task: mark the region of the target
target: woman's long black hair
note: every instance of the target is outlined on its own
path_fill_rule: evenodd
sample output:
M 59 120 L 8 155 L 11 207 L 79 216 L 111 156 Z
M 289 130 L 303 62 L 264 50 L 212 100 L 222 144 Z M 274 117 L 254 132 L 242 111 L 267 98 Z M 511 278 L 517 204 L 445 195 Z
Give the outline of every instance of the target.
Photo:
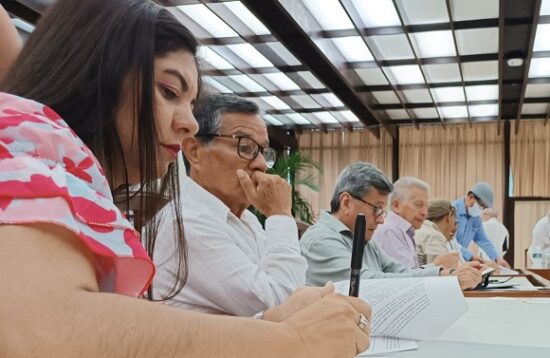
M 187 250 L 181 217 L 177 163 L 171 165 L 166 176 L 157 181 L 157 150 L 159 142 L 154 116 L 154 59 L 173 51 L 184 50 L 196 55 L 198 44 L 194 36 L 168 11 L 146 0 L 58 0 L 40 21 L 0 88 L 4 91 L 40 102 L 51 107 L 59 114 L 94 153 L 103 167 L 117 203 L 128 216 L 132 216 L 137 230 L 142 232 L 142 242 L 152 258 L 158 229 L 157 211 L 170 199 L 175 219 L 179 258 L 178 276 L 169 296 L 177 294 L 183 286 L 187 277 Z M 130 212 L 130 200 L 135 194 L 130 189 L 127 167 L 116 126 L 116 114 L 121 102 L 124 80 L 130 74 L 134 74 L 135 123 L 138 127 L 137 133 L 140 164 L 140 179 L 136 196 L 138 204 L 132 208 L 134 212 Z M 125 178 L 128 184 L 114 188 L 116 178 Z

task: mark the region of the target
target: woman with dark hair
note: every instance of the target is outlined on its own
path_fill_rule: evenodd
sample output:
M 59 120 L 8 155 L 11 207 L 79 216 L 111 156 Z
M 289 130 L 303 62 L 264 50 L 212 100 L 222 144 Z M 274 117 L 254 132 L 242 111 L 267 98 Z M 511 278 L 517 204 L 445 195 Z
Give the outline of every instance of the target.
M 124 296 L 139 296 L 149 286 L 155 267 L 139 241 L 140 224 L 148 221 L 153 223 L 142 238 L 150 253 L 154 248 L 156 214 L 165 196 L 178 198 L 177 176 L 174 166 L 183 139 L 196 133 L 198 128 L 191 111 L 201 88 L 196 61 L 196 39 L 169 12 L 146 0 L 59 0 L 40 22 L 0 88 L 8 93 L 0 93 L 0 273 L 0 356 L 100 356 L 281 357 L 351 357 L 368 346 L 370 308 L 363 301 L 333 294 L 331 286 L 299 290 L 285 304 L 266 312 L 263 320 L 202 315 Z M 113 194 L 120 199 L 119 206 L 127 211 L 131 195 L 129 185 L 137 186 L 142 193 L 137 214 L 133 213 L 135 229 L 113 203 Z M 175 293 L 185 280 L 185 243 L 182 238 L 181 263 Z

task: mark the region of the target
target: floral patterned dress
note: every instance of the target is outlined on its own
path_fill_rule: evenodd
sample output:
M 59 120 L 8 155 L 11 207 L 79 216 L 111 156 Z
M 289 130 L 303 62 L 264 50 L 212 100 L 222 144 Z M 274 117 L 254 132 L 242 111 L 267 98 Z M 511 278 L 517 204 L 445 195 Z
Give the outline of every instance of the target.
M 155 271 L 153 263 L 140 243 L 139 235 L 113 203 L 108 183 L 98 162 L 92 153 L 70 128 L 64 120 L 50 108 L 39 103 L 4 93 L 0 93 L 0 224 L 52 223 L 63 227 L 75 233 L 94 254 L 97 279 L 101 291 L 137 296 L 143 293 L 150 283 Z

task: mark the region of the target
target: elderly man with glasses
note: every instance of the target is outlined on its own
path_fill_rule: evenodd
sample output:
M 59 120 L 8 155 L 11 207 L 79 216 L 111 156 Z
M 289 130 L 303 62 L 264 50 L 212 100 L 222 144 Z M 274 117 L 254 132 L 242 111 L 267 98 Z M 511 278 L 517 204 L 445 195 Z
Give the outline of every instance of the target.
M 277 305 L 286 300 L 294 290 L 305 284 L 306 261 L 300 254 L 296 222 L 291 215 L 291 189 L 289 184 L 279 176 L 266 174 L 266 169 L 274 164 L 276 152 L 270 147 L 266 125 L 259 114 L 259 108 L 255 103 L 236 96 L 213 94 L 204 99 L 194 113 L 200 128 L 195 137 L 187 139 L 182 145 L 186 159 L 186 165 L 189 177 L 184 178 L 181 184 L 183 225 L 188 249 L 188 268 L 186 285 L 176 296 L 167 299 L 167 304 L 208 313 L 249 316 Z M 178 269 L 175 258 L 185 238 L 176 237 L 168 223 L 173 219 L 173 213 L 167 211 L 164 219 L 168 225 L 161 224 L 154 259 L 158 266 L 158 273 L 153 285 L 153 296 L 158 299 L 164 299 L 170 296 Z M 252 205 L 267 217 L 264 230 L 255 215 L 246 209 Z
M 510 269 L 510 266 L 498 253 L 493 244 L 486 235 L 481 218 L 482 213 L 484 208 L 492 208 L 493 204 L 493 192 L 491 186 L 485 182 L 478 182 L 469 190 L 465 197 L 459 198 L 453 202 L 453 206 L 456 208 L 458 220 L 458 229 L 456 235 L 457 242 L 462 246 L 461 252 L 463 257 L 466 261 L 478 261 L 483 262 L 485 261 L 479 257 L 474 255 L 468 248 L 472 241 L 485 251 L 492 261 L 484 263 L 494 265 L 500 265 Z
M 475 287 L 481 281 L 481 275 L 474 267 L 463 267 L 453 273 L 447 270 L 436 267 L 409 269 L 386 254 L 371 238 L 378 225 L 384 223 L 388 198 L 393 189 L 393 185 L 385 175 L 377 168 L 368 163 L 358 162 L 347 166 L 339 176 L 332 196 L 330 212 L 322 212 L 319 221 L 308 229 L 302 237 L 300 244 L 302 252 L 308 263 L 306 278 L 307 284 L 320 286 L 329 281 L 337 281 L 349 279 L 351 270 L 350 266 L 353 242 L 354 221 L 359 213 L 364 213 L 367 222 L 365 236 L 365 246 L 361 274 L 361 278 L 400 278 L 405 277 L 457 275 L 462 289 Z

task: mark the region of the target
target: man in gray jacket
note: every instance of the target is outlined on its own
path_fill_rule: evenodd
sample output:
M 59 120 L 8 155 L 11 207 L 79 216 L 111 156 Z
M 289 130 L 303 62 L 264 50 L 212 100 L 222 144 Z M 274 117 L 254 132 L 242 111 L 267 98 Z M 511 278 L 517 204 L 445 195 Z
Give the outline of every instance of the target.
M 367 221 L 367 229 L 365 235 L 365 248 L 362 267 L 361 278 L 396 278 L 422 276 L 438 276 L 457 275 L 461 289 L 473 288 L 480 282 L 479 263 L 474 263 L 460 266 L 456 271 L 435 266 L 415 269 L 409 269 L 388 256 L 378 245 L 370 240 L 376 227 L 384 221 L 389 193 L 393 190 L 393 186 L 387 177 L 377 168 L 368 163 L 358 162 L 346 167 L 338 178 L 331 201 L 331 212 L 322 212 L 318 222 L 307 230 L 301 239 L 300 243 L 302 254 L 308 262 L 308 269 L 306 275 L 306 282 L 310 285 L 324 285 L 328 280 L 337 281 L 349 279 L 352 247 L 354 222 L 358 213 L 363 213 Z

